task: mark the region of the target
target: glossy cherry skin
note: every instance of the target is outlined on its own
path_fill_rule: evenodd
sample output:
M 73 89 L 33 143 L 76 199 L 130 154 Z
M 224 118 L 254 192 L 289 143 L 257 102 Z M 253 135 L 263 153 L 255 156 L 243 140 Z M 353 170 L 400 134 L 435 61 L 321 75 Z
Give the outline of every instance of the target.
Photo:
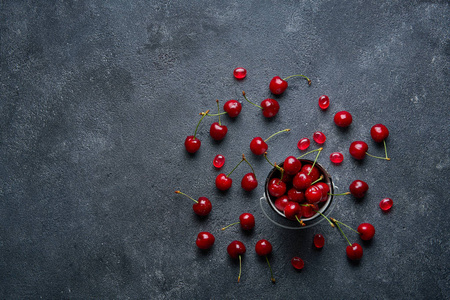
M 303 191 L 298 190 L 294 188 L 292 188 L 288 190 L 287 195 L 288 199 L 291 201 L 297 202 L 301 203 L 305 201 L 305 196 Z
M 196 137 L 192 136 L 187 136 L 185 140 L 185 147 L 188 153 L 194 153 L 198 151 L 201 145 L 201 141 Z
M 296 202 L 290 202 L 285 206 L 284 211 L 284 213 L 287 219 L 294 220 L 296 220 L 296 216 L 301 212 L 301 206 Z
M 381 124 L 377 124 L 373 126 L 370 131 L 371 136 L 374 141 L 379 143 L 386 139 L 389 135 L 389 131 L 388 129 L 385 125 Z
M 278 112 L 280 108 L 278 101 L 274 100 L 276 99 L 266 98 L 268 99 L 263 100 L 260 105 L 262 108 L 262 112 L 264 117 L 269 118 L 274 117 Z
M 284 208 L 288 205 L 290 201 L 287 195 L 283 195 L 283 196 L 277 198 L 274 203 L 275 207 L 280 211 L 284 211 Z
M 299 140 L 297 144 L 298 149 L 302 151 L 307 149 L 310 145 L 310 140 L 307 138 L 303 138 Z
M 280 95 L 281 94 L 287 89 L 288 85 L 287 81 L 283 80 L 281 77 L 277 76 L 276 76 L 272 78 L 269 85 L 269 88 L 272 93 L 276 95 Z
M 311 206 L 301 206 L 301 213 L 304 218 L 309 218 L 315 215 L 319 208 L 316 204 L 312 204 L 312 208 Z
M 325 240 L 322 234 L 316 234 L 313 239 L 313 242 L 316 248 L 319 249 L 323 248 L 325 241 Z
M 226 176 L 226 174 L 222 173 L 220 173 L 216 178 L 215 182 L 216 186 L 219 190 L 224 191 L 228 190 L 232 185 L 232 180 L 231 178 Z
M 200 232 L 197 237 L 196 242 L 197 247 L 204 250 L 208 249 L 212 247 L 215 241 L 215 236 L 208 232 Z
M 385 211 L 385 212 L 390 210 L 393 205 L 393 200 L 390 198 L 385 198 L 380 201 L 379 205 L 381 209 L 381 210 Z
M 330 154 L 330 161 L 334 163 L 335 164 L 339 164 L 343 162 L 344 158 L 343 154 L 339 152 L 334 152 Z
M 314 185 L 321 189 L 322 193 L 322 197 L 320 201 L 321 202 L 323 202 L 327 200 L 329 195 L 328 194 L 330 190 L 330 188 L 326 183 L 322 182 L 319 182 Z
M 323 194 L 322 189 L 315 185 L 312 185 L 306 189 L 305 194 L 306 201 L 311 204 L 316 203 L 317 203 L 322 200 Z
M 260 256 L 265 256 L 269 255 L 272 251 L 272 246 L 270 242 L 264 239 L 262 239 L 258 241 L 255 246 L 255 252 Z
M 298 172 L 294 177 L 292 183 L 295 188 L 299 190 L 304 190 L 310 186 L 313 181 L 311 176 L 303 172 Z
M 267 151 L 268 147 L 267 143 L 260 137 L 256 137 L 254 138 L 253 138 L 250 144 L 250 150 L 256 155 L 261 155 L 265 153 Z
M 301 163 L 296 157 L 292 156 L 288 156 L 284 161 L 283 167 L 286 174 L 287 173 L 289 175 L 294 175 L 298 173 L 301 169 L 302 165 Z
M 306 164 L 304 165 L 303 165 L 300 171 L 301 172 L 307 174 L 309 173 L 309 175 L 312 179 L 312 181 L 313 181 L 317 180 L 320 176 L 320 172 L 319 172 L 318 168 L 314 167 L 310 164 Z M 312 170 L 310 169 L 312 168 Z M 310 171 L 311 170 L 311 173 Z
M 317 131 L 313 133 L 313 139 L 316 143 L 321 144 L 325 143 L 326 139 L 326 137 L 324 133 L 320 131 Z
M 219 125 L 219 123 L 217 122 L 215 122 L 211 124 L 210 131 L 210 135 L 214 140 L 219 141 L 223 139 L 226 135 L 228 130 L 227 126 L 223 125 Z
M 352 260 L 359 260 L 362 258 L 363 254 L 363 249 L 358 243 L 354 243 L 350 246 L 349 244 L 346 248 L 346 253 L 348 258 Z
M 246 191 L 251 191 L 255 189 L 258 185 L 258 182 L 254 173 L 248 173 L 244 175 L 241 181 L 241 187 Z
M 352 116 L 349 112 L 345 111 L 339 111 L 341 112 L 337 112 L 334 117 L 334 121 L 337 126 L 345 128 L 346 127 L 350 126 L 352 122 Z
M 224 104 L 223 109 L 229 116 L 233 118 L 237 117 L 240 113 L 242 109 L 242 107 L 241 103 L 236 100 L 232 100 L 234 99 L 230 100 L 229 100 Z
M 253 215 L 249 213 L 244 213 L 239 216 L 240 224 L 240 225 L 243 230 L 250 230 L 254 228 L 255 224 L 255 219 Z
M 358 160 L 362 160 L 365 156 L 368 149 L 368 144 L 362 141 L 355 141 L 353 142 L 352 142 L 349 148 L 349 152 L 352 157 Z
M 241 80 L 245 78 L 247 74 L 247 70 L 245 68 L 239 67 L 237 68 L 235 68 L 233 72 L 233 75 L 236 79 Z
M 363 198 L 369 187 L 367 183 L 361 180 L 356 180 L 352 182 L 349 187 L 349 190 L 352 195 L 357 198 Z
M 285 194 L 287 188 L 285 183 L 279 179 L 278 178 L 274 178 L 269 182 L 268 189 L 270 195 L 274 197 L 279 197 Z
M 360 234 L 360 238 L 363 240 L 371 240 L 373 237 L 375 233 L 375 229 L 373 225 L 369 223 L 363 223 L 358 226 L 357 230 Z
M 216 155 L 213 161 L 213 164 L 215 168 L 219 169 L 224 165 L 225 161 L 225 157 L 223 155 L 219 154 L 217 155 Z
M 242 255 L 246 252 L 246 248 L 244 244 L 241 242 L 236 240 L 234 241 L 233 241 L 228 245 L 227 250 L 228 253 L 231 258 L 236 259 L 241 255 Z
M 293 257 L 291 260 L 291 264 L 295 269 L 300 270 L 304 268 L 304 261 L 299 257 Z
M 199 197 L 198 202 L 194 204 L 193 205 L 193 209 L 196 214 L 200 216 L 204 216 L 208 215 L 211 211 L 212 209 L 212 205 L 209 199 L 205 197 Z
M 329 98 L 329 97 L 325 95 L 321 95 L 323 96 L 320 96 L 318 102 L 319 106 L 322 110 L 326 110 L 329 106 L 330 103 Z

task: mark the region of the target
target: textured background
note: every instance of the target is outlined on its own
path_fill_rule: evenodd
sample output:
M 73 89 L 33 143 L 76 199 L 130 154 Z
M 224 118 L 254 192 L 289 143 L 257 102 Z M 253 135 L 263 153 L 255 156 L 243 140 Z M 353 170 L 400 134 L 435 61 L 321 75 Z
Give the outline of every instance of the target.
M 214 4 L 208 1 L 1 1 L 0 167 L 0 298 L 81 298 L 155 299 L 330 298 L 429 299 L 450 296 L 449 251 L 449 139 L 449 3 L 445 1 L 228 1 Z M 264 217 L 259 206 L 263 182 L 270 168 L 265 160 L 252 155 L 247 147 L 254 136 L 265 137 L 286 127 L 293 130 L 269 141 L 269 157 L 279 162 L 289 155 L 298 155 L 297 141 L 319 129 L 329 137 L 319 161 L 328 169 L 341 192 L 355 179 L 362 179 L 371 186 L 366 197 L 359 202 L 349 196 L 339 197 L 332 216 L 353 226 L 366 221 L 375 225 L 377 232 L 372 242 L 363 244 L 365 256 L 358 265 L 347 260 L 345 253 L 346 242 L 337 230 L 324 223 L 308 230 L 287 230 L 275 226 Z M 257 109 L 245 102 L 239 118 L 222 117 L 230 132 L 220 144 L 209 138 L 209 126 L 216 118 L 206 118 L 197 132 L 203 147 L 194 155 L 188 155 L 183 146 L 185 136 L 193 134 L 201 111 L 216 109 L 215 100 L 242 99 L 242 89 L 256 102 L 269 97 L 268 82 L 274 75 L 286 76 L 300 73 L 308 75 L 314 83 L 310 87 L 300 78 L 289 80 L 289 89 L 278 99 L 282 108 L 276 117 L 267 121 Z M 233 173 L 234 185 L 227 193 L 217 192 L 213 180 L 219 172 L 212 167 L 212 158 L 219 152 L 227 158 L 223 171 L 229 172 L 245 152 L 254 167 L 261 186 L 247 194 L 239 186 L 241 176 L 250 171 L 244 164 Z M 372 153 L 382 155 L 384 149 L 370 140 L 369 127 L 381 122 L 391 130 L 387 145 L 391 162 L 367 158 L 361 164 L 349 157 L 347 148 L 353 140 L 366 140 Z M 173 193 L 177 188 L 195 197 L 208 196 L 214 205 L 209 217 L 201 220 L 193 214 L 191 200 Z M 247 244 L 241 283 L 237 284 L 238 263 L 228 257 L 225 246 L 236 238 Z M 271 284 L 266 262 L 255 254 L 254 245 L 261 237 L 270 240 L 275 248 L 270 258 L 277 282 Z M 255 214 L 257 225 L 251 233 L 244 233 L 238 226 L 223 232 L 219 228 L 236 220 L 243 211 Z M 217 239 L 211 251 L 199 252 L 194 241 L 199 231 L 211 231 Z M 331 120 L 335 112 L 346 109 L 355 118 L 349 130 L 339 130 Z M 383 197 L 391 197 L 395 203 L 391 213 L 383 214 L 377 204 Z M 322 232 L 327 243 L 321 251 L 312 249 L 313 234 Z M 318 108 L 317 98 L 324 93 L 331 98 L 331 106 L 325 113 Z M 332 165 L 327 157 L 334 151 L 343 152 L 346 160 L 339 166 Z M 292 256 L 302 256 L 306 267 L 298 272 L 289 265 Z M 249 71 L 246 80 L 234 80 L 232 70 L 240 65 Z M 356 242 L 358 238 L 349 231 L 349 237 Z

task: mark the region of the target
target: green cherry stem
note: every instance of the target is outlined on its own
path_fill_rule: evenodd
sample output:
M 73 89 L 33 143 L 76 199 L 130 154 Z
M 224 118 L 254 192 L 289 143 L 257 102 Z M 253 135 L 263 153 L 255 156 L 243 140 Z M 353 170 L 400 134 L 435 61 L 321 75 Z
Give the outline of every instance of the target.
M 372 155 L 367 152 L 366 151 L 366 155 L 367 155 L 374 158 L 381 159 L 385 160 L 390 161 L 390 158 L 386 157 L 381 157 Z
M 241 276 L 242 264 L 242 259 L 240 254 L 239 256 L 239 267 L 240 265 L 238 280 L 238 284 L 240 281 Z
M 273 134 L 263 141 L 266 142 L 270 139 L 278 134 L 282 133 L 283 132 L 288 132 L 292 129 L 286 129 L 279 131 Z
M 229 177 L 236 169 L 245 159 L 244 156 L 241 160 L 232 170 L 226 177 Z
M 310 151 L 305 153 L 298 157 L 296 158 L 299 159 L 311 153 L 318 151 L 322 151 L 323 149 L 323 147 L 313 150 Z
M 323 179 L 323 175 L 321 174 L 319 178 L 310 184 L 313 185 L 318 182 L 322 180 Z
M 223 112 L 216 114 L 212 114 L 208 113 L 207 116 L 218 116 L 227 114 L 227 112 Z
M 332 227 L 334 228 L 335 226 L 331 220 L 325 215 L 321 212 L 314 209 L 313 209 L 316 213 L 320 214 L 323 218 L 327 220 L 331 226 Z M 301 204 L 303 205 L 301 206 L 312 207 L 312 205 L 310 204 Z
M 226 226 L 221 229 L 223 231 L 229 227 L 231 227 L 232 226 L 240 223 L 240 221 L 233 223 Z
M 219 126 L 221 126 L 220 113 L 219 101 L 217 98 L 216 101 L 218 112 L 218 120 Z
M 270 161 L 267 156 L 267 152 L 265 152 L 264 155 L 265 158 L 268 163 L 270 164 L 279 171 L 281 172 L 281 175 L 279 183 L 280 182 L 281 182 L 284 175 L 284 168 L 283 168 L 279 166 L 275 163 L 270 162 Z
M 351 247 L 352 245 L 350 241 L 349 241 L 345 234 L 342 230 L 338 223 L 337 222 L 335 223 L 337 227 L 346 240 Z
M 255 174 L 255 172 L 252 166 L 246 158 L 244 154 L 242 154 L 242 159 L 249 165 L 252 170 L 253 174 Z
M 302 221 L 304 220 L 299 219 L 297 215 L 295 215 L 296 220 L 300 223 L 301 226 L 306 226 L 306 224 Z
M 175 192 L 175 193 L 183 195 L 187 197 L 197 203 L 199 202 L 190 196 L 178 190 L 176 191 Z
M 357 233 L 360 234 L 360 232 L 359 232 L 348 225 L 333 218 L 331 218 L 332 221 L 336 223 L 338 223 Z
M 336 196 L 340 196 L 352 194 L 350 192 L 347 192 L 343 193 L 336 194 L 326 193 L 329 195 Z
M 322 147 L 318 149 L 318 152 L 312 165 L 308 173 L 309 176 L 311 172 L 315 165 L 320 154 L 323 149 Z
M 259 109 L 263 109 L 262 107 L 254 103 L 249 100 L 248 99 L 246 96 L 246 95 L 245 91 L 242 92 L 244 99 L 245 97 L 246 102 L 247 100 L 248 102 L 256 107 L 261 108 Z
M 269 262 L 269 260 L 267 256 L 267 254 L 265 257 L 268 264 L 271 276 L 272 283 L 273 281 L 275 284 L 275 279 L 273 275 L 273 272 L 271 266 Z
M 209 110 L 205 111 L 207 112 L 198 113 L 201 115 L 202 115 L 202 116 L 197 125 L 194 133 L 193 138 L 194 139 L 196 138 L 196 134 L 199 126 L 204 117 L 208 114 Z
M 297 75 L 292 75 L 285 78 L 282 80 L 286 80 L 293 77 L 301 77 L 305 78 L 308 82 L 308 85 L 311 85 L 311 81 L 308 77 L 304 75 L 299 74 Z
M 390 160 L 389 156 L 388 158 L 387 149 L 386 142 L 384 139 L 383 141 L 385 153 L 385 156 L 386 160 Z

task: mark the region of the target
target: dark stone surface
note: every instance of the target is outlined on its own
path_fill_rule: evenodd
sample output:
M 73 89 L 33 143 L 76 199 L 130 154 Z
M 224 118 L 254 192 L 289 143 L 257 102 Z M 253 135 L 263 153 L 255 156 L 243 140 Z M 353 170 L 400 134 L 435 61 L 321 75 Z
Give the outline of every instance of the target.
M 0 166 L 0 299 L 45 298 L 253 299 L 314 298 L 440 299 L 450 296 L 449 249 L 449 108 L 449 3 L 445 1 L 277 1 L 214 2 L 201 1 L 1 1 Z M 286 127 L 293 130 L 269 141 L 269 157 L 276 162 L 289 155 L 299 155 L 295 142 L 319 129 L 329 137 L 319 161 L 329 170 L 341 192 L 355 179 L 362 179 L 370 185 L 369 194 L 360 202 L 349 196 L 339 198 L 333 216 L 356 227 L 360 222 L 371 222 L 377 229 L 373 242 L 363 243 L 364 257 L 358 265 L 348 261 L 345 254 L 346 243 L 338 231 L 324 223 L 306 230 L 287 230 L 275 226 L 264 217 L 259 206 L 263 182 L 270 167 L 264 159 L 251 155 L 247 145 L 254 136 L 265 137 Z M 244 101 L 242 114 L 234 120 L 222 117 L 230 132 L 222 143 L 212 142 L 208 130 L 215 118 L 207 117 L 197 131 L 203 145 L 197 154 L 188 156 L 183 145 L 185 137 L 193 133 L 201 111 L 216 109 L 215 100 L 242 99 L 242 89 L 256 102 L 269 97 L 268 82 L 274 75 L 286 76 L 300 73 L 308 75 L 314 83 L 309 88 L 303 79 L 290 79 L 288 91 L 279 98 L 281 112 L 273 120 L 265 120 L 258 110 Z M 239 188 L 240 178 L 250 170 L 244 164 L 233 173 L 234 185 L 227 193 L 217 192 L 213 180 L 219 172 L 212 167 L 212 158 L 221 152 L 227 160 L 223 170 L 228 173 L 245 153 L 254 167 L 261 186 L 247 194 Z M 370 140 L 369 128 L 380 121 L 391 130 L 387 145 L 391 162 L 368 158 L 359 163 L 349 157 L 347 148 L 353 140 L 366 140 L 372 153 L 382 155 L 384 149 Z M 195 197 L 209 196 L 214 210 L 207 219 L 198 219 L 192 212 L 190 200 L 173 193 L 177 188 Z M 236 238 L 247 244 L 241 283 L 237 284 L 238 263 L 229 259 L 225 247 Z M 277 282 L 271 284 L 266 262 L 255 255 L 254 244 L 263 237 L 271 241 L 275 250 L 270 258 Z M 237 227 L 221 232 L 220 228 L 233 221 L 244 211 L 255 214 L 257 225 L 252 233 L 244 233 Z M 198 251 L 194 242 L 199 231 L 211 231 L 217 240 L 210 252 Z M 338 110 L 349 110 L 355 118 L 349 130 L 339 130 L 331 119 Z M 383 214 L 377 204 L 384 197 L 391 197 L 395 203 L 391 213 Z M 321 232 L 327 240 L 321 252 L 312 248 L 313 234 Z M 332 165 L 327 157 L 334 151 L 344 152 L 345 160 L 341 166 Z M 244 81 L 235 81 L 231 71 L 240 65 L 249 70 Z M 324 93 L 332 99 L 330 108 L 322 113 L 316 101 Z M 292 256 L 301 256 L 307 265 L 300 273 L 290 266 Z M 353 233 L 347 232 L 351 240 L 359 241 Z

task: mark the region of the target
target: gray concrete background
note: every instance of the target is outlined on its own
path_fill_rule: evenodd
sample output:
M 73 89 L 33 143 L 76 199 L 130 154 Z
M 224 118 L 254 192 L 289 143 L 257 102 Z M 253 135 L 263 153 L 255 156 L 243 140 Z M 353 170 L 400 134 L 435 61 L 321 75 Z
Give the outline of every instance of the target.
M 0 295 L 2 299 L 42 298 L 47 299 L 290 299 L 294 298 L 317 299 L 438 299 L 450 296 L 449 249 L 449 113 L 449 5 L 447 1 L 274 1 L 1 1 L 0 160 Z M 341 192 L 355 179 L 362 179 L 370 185 L 369 194 L 360 202 L 349 196 L 339 198 L 332 216 L 355 227 L 362 222 L 371 222 L 377 228 L 373 242 L 363 244 L 365 254 L 359 265 L 346 260 L 344 237 L 324 222 L 308 230 L 286 230 L 275 226 L 264 217 L 259 206 L 265 177 L 271 168 L 264 159 L 251 155 L 247 145 L 254 136 L 265 137 L 286 127 L 293 130 L 269 141 L 269 155 L 273 161 L 282 161 L 287 155 L 298 155 L 297 140 L 321 129 L 328 137 L 319 161 L 328 169 Z M 215 98 L 223 103 L 232 98 L 244 101 L 241 115 L 237 119 L 221 118 L 230 131 L 220 144 L 209 138 L 209 126 L 216 118 L 206 118 L 197 132 L 203 146 L 197 154 L 188 156 L 183 145 L 185 137 L 193 133 L 201 111 L 216 109 Z M 286 76 L 300 73 L 308 75 L 314 83 L 309 87 L 299 78 L 290 80 L 287 92 L 278 98 L 282 109 L 277 117 L 268 121 L 240 96 L 243 89 L 255 102 L 271 96 L 267 85 L 274 75 Z M 250 170 L 244 164 L 233 173 L 234 185 L 227 193 L 217 192 L 213 180 L 219 172 L 212 167 L 212 159 L 218 152 L 226 156 L 225 172 L 229 172 L 245 152 L 255 169 L 260 185 L 255 191 L 246 194 L 239 186 L 240 178 Z M 384 149 L 370 140 L 369 128 L 380 121 L 391 130 L 387 145 L 391 162 L 367 158 L 361 164 L 350 158 L 347 150 L 352 140 L 366 140 L 372 153 L 382 155 Z M 213 202 L 213 211 L 206 220 L 193 215 L 191 201 L 173 193 L 177 188 L 195 197 L 206 196 Z M 238 263 L 229 259 L 225 247 L 235 238 L 247 244 L 241 283 L 237 284 Z M 266 263 L 254 253 L 254 244 L 264 237 L 275 247 L 270 259 L 277 282 L 272 285 Z M 247 234 L 236 227 L 223 232 L 219 228 L 236 220 L 243 211 L 255 214 L 256 228 Z M 210 252 L 200 252 L 194 242 L 199 231 L 211 231 L 217 240 Z M 349 130 L 339 130 L 332 121 L 335 112 L 347 109 L 355 118 Z M 383 214 L 377 204 L 383 197 L 391 197 L 395 203 L 391 213 Z M 321 252 L 312 248 L 314 233 L 322 233 L 327 241 Z M 332 165 L 327 156 L 333 151 L 343 152 L 346 160 L 339 166 Z M 244 81 L 235 81 L 231 71 L 240 65 L 249 71 Z M 316 101 L 324 93 L 332 99 L 330 108 L 322 113 Z M 291 267 L 290 258 L 300 255 L 306 266 L 300 273 Z M 352 241 L 359 241 L 351 232 L 347 232 Z

